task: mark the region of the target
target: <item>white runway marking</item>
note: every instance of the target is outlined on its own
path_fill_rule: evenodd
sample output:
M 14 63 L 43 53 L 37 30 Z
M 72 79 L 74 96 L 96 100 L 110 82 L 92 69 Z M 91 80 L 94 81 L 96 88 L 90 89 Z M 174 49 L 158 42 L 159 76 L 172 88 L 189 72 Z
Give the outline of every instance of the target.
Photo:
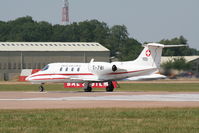
M 38 94 L 47 93 L 49 92 L 25 92 L 23 93 L 32 94 Z
M 166 95 L 119 95 L 103 96 L 99 96 L 83 97 L 85 96 L 79 97 L 65 97 L 55 98 L 51 97 L 45 98 L 31 98 L 7 99 L 0 99 L 0 101 L 183 101 L 193 101 L 199 102 L 199 94 L 168 94 Z

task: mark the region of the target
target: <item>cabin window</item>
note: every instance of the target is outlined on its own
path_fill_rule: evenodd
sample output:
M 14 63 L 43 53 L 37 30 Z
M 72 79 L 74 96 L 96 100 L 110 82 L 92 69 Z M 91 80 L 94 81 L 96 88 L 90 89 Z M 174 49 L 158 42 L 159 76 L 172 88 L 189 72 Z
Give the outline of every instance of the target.
M 61 66 L 60 70 L 61 72 L 63 68 Z
M 74 71 L 74 68 L 71 68 L 71 71 Z
M 66 67 L 65 71 L 68 71 L 68 67 Z
M 77 68 L 78 73 L 80 70 L 80 68 Z
M 50 65 L 46 65 L 42 70 L 43 71 L 48 70 L 49 66 Z

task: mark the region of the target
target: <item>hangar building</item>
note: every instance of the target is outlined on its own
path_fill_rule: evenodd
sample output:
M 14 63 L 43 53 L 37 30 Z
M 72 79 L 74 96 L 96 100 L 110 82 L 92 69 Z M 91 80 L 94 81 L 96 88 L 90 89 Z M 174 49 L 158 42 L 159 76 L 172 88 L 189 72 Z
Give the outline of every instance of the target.
M 22 69 L 39 69 L 43 68 L 46 64 L 56 62 L 88 62 L 93 58 L 97 61 L 109 61 L 110 51 L 106 48 L 101 45 L 101 44 L 94 42 L 95 43 L 72 42 L 38 42 L 0 42 L 0 80 L 9 80 L 16 79 L 19 75 Z
M 199 75 L 199 56 L 163 56 L 161 59 L 161 64 L 165 63 L 169 61 L 172 61 L 174 58 L 179 59 L 177 58 L 182 58 L 183 57 L 186 61 L 187 63 L 191 63 L 191 67 L 190 70 L 187 71 L 194 73 L 195 75 Z

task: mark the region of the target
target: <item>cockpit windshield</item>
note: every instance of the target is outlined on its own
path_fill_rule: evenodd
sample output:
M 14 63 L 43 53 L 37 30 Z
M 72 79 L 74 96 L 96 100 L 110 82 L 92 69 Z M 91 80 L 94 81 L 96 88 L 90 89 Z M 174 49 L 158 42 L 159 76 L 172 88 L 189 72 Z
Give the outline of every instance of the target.
M 46 65 L 41 71 L 45 71 L 48 70 L 49 66 L 50 65 Z

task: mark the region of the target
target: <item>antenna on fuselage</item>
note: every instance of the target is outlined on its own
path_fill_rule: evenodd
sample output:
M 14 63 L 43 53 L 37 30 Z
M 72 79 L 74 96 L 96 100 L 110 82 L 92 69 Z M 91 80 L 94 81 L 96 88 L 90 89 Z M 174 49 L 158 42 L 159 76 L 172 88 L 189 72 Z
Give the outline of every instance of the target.
M 90 62 L 91 63 L 95 62 L 94 61 L 93 57 Z

